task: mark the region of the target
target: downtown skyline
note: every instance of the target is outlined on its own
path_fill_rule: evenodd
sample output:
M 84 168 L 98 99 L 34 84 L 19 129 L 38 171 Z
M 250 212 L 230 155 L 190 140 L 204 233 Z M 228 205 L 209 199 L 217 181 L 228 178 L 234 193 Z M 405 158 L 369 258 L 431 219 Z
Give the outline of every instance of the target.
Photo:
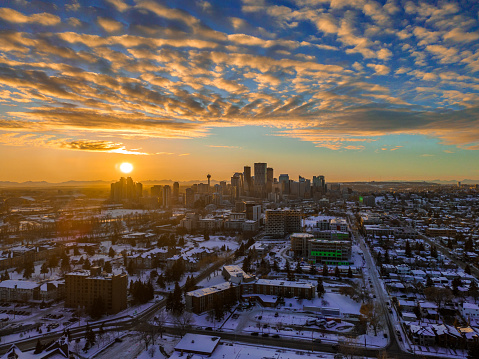
M 479 147 L 479 56 L 478 5 L 464 2 L 380 1 L 303 0 L 289 1 L 181 1 L 124 1 L 120 0 L 49 2 L 17 0 L 0 7 L 0 157 L 2 161 L 2 181 L 26 181 L 111 180 L 120 176 L 119 163 L 132 163 L 134 180 L 172 179 L 182 181 L 202 179 L 210 172 L 215 180 L 224 180 L 254 162 L 267 162 L 278 174 L 289 173 L 291 177 L 325 175 L 329 181 L 408 180 L 458 180 L 479 178 L 477 159 Z

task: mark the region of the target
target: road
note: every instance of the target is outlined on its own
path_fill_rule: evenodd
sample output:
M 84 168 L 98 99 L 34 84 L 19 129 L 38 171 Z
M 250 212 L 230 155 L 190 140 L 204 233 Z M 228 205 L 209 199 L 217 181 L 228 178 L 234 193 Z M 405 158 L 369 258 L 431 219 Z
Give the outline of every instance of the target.
M 386 304 L 389 300 L 383 289 L 374 261 L 368 248 L 362 236 L 358 234 L 357 230 L 353 230 L 353 224 L 355 220 L 354 216 L 349 215 L 350 225 L 352 231 L 353 241 L 355 240 L 360 246 L 363 252 L 366 265 L 368 269 L 369 278 L 373 287 L 376 297 L 375 303 L 380 303 L 389 332 L 388 338 L 390 343 L 387 347 L 387 352 L 390 353 L 394 352 L 396 356 L 402 352 L 401 347 L 399 346 L 394 326 Z

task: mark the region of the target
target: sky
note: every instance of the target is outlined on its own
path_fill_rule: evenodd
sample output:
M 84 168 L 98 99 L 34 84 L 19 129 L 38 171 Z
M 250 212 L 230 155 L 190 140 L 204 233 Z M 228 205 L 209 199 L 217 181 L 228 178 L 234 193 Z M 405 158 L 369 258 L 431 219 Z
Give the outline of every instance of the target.
M 131 176 L 136 180 L 203 180 L 209 172 L 214 180 L 225 180 L 255 162 L 267 162 L 276 176 L 287 172 L 290 177 L 324 175 L 328 181 L 479 179 L 479 1 L 270 0 L 174 0 L 91 0 L 39 1 L 13 0 L 0 3 L 0 181 L 25 181 L 112 180 L 120 177 L 119 163 L 128 162 L 134 166 Z

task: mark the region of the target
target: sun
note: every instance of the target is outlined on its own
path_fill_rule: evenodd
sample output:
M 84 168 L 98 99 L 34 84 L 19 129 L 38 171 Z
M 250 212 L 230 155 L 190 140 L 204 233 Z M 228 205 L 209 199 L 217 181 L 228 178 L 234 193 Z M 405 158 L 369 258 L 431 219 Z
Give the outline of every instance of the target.
M 127 162 L 122 162 L 120 166 L 120 171 L 126 174 L 131 172 L 133 170 L 133 166 L 132 164 Z

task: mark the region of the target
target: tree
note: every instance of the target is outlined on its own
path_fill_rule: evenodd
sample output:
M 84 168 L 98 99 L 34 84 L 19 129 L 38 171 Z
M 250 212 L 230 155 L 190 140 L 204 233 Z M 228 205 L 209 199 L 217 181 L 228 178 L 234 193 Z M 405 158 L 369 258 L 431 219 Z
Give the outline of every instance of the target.
M 323 266 L 322 275 L 324 276 L 328 276 L 329 272 L 329 270 L 327 265 L 326 262 Z
M 471 273 L 471 268 L 468 263 L 465 267 L 464 271 L 465 273 L 470 275 Z
M 113 258 L 116 254 L 115 249 L 114 251 L 113 247 L 110 247 L 108 255 L 109 255 L 109 257 Z
M 434 283 L 432 279 L 429 275 L 426 275 L 426 287 L 434 287 Z
M 64 255 L 61 260 L 61 264 L 60 267 L 63 272 L 67 272 L 71 270 L 70 260 L 68 256 L 66 255 Z
M 53 268 L 56 268 L 58 266 L 59 262 L 59 260 L 57 256 L 55 255 L 51 255 L 48 261 L 48 266 L 50 269 L 52 275 Z
M 479 292 L 477 284 L 475 280 L 471 280 L 471 282 L 468 290 L 468 294 L 472 297 L 473 297 L 475 301 L 476 303 L 478 296 L 479 298 Z
M 406 242 L 405 251 L 405 253 L 407 257 L 411 257 L 412 256 L 411 247 L 408 239 Z
M 367 303 L 363 304 L 360 308 L 360 312 L 371 326 L 373 327 L 375 332 L 375 337 L 377 334 L 377 329 L 379 325 L 381 318 L 383 314 L 382 312 L 382 308 L 379 302 L 377 302 L 373 304 L 371 303 Z
M 33 261 L 29 261 L 24 264 L 24 269 L 23 278 L 28 279 L 30 279 L 31 278 L 33 273 L 34 273 L 34 265 Z
M 298 274 L 302 274 L 302 270 L 299 260 L 296 265 L 295 272 Z
M 321 277 L 318 276 L 317 281 L 317 293 L 319 298 L 323 296 L 325 292 L 325 291 Z
M 442 303 L 445 302 L 450 301 L 453 297 L 453 295 L 450 289 L 448 288 L 429 287 L 429 288 L 424 289 L 424 294 L 427 300 L 430 301 L 435 302 L 438 306 L 440 308 Z
M 87 270 L 91 269 L 91 264 L 88 258 L 87 257 L 82 266 L 83 269 Z
M 44 280 L 45 278 L 45 276 L 48 272 L 49 271 L 47 262 L 44 262 L 41 267 L 40 272 L 40 273 L 44 275 Z
M 153 320 L 153 324 L 156 326 L 157 330 L 160 335 L 161 339 L 162 338 L 164 337 L 162 336 L 164 331 L 166 322 L 167 320 L 167 316 L 165 312 L 164 311 L 160 311 L 157 316 L 155 316 Z
M 459 291 L 458 287 L 462 285 L 462 282 L 460 278 L 458 277 L 457 277 L 452 280 L 452 287 L 453 287 L 452 292 L 455 296 L 456 295 L 460 292 Z
M 341 279 L 341 274 L 338 266 L 336 266 L 335 269 L 335 276 L 339 279 Z
M 169 293 L 167 297 L 166 306 L 166 310 L 172 312 L 173 316 L 178 316 L 182 314 L 184 310 L 185 306 L 185 305 L 182 299 L 182 292 L 181 288 L 178 283 L 179 282 L 175 282 L 175 286 L 174 291 Z
M 311 264 L 309 274 L 314 276 L 315 275 L 317 274 L 317 270 L 315 265 L 313 264 Z
M 188 312 L 182 312 L 181 314 L 174 316 L 174 317 L 173 321 L 176 328 L 179 329 L 180 333 L 183 335 L 185 334 L 188 328 L 189 328 L 193 318 L 192 313 Z
M 43 346 L 40 340 L 41 339 L 38 339 L 36 345 L 35 349 L 34 354 L 38 354 L 42 352 L 43 350 Z
M 348 270 L 348 275 L 347 273 L 348 278 L 353 278 L 353 273 L 351 267 L 349 267 Z
M 467 359 L 478 359 L 479 357 L 479 344 L 478 342 L 474 342 L 469 345 L 468 355 L 467 353 Z

